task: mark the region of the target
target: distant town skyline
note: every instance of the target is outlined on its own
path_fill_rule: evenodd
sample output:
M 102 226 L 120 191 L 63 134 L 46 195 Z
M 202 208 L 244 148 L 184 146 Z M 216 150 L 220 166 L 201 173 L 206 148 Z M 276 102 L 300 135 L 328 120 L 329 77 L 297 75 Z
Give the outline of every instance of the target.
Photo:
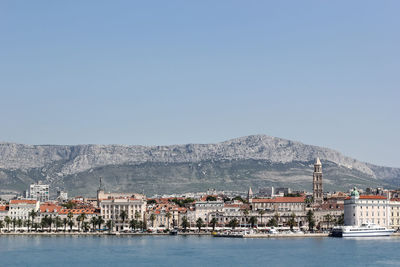
M 75 2 L 15 1 L 2 1 L 0 5 L 0 142 L 11 142 L 27 144 L 89 144 L 165 145 L 192 143 L 215 143 L 238 137 L 256 134 L 264 134 L 334 149 L 359 160 L 385 166 L 400 167 L 400 125 L 399 121 L 400 47 L 398 1 L 273 2 L 265 1 L 205 1 L 194 3 L 175 1 L 150 3 L 125 1 L 102 2 L 94 1 Z

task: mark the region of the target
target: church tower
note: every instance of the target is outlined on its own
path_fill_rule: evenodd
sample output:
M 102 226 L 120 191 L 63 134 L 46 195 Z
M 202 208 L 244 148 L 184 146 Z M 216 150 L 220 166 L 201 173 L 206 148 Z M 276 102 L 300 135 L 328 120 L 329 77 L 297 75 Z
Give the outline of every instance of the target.
M 314 164 L 313 183 L 313 195 L 314 203 L 322 203 L 323 201 L 323 193 L 322 174 L 322 165 L 319 158 L 317 158 L 315 164 Z

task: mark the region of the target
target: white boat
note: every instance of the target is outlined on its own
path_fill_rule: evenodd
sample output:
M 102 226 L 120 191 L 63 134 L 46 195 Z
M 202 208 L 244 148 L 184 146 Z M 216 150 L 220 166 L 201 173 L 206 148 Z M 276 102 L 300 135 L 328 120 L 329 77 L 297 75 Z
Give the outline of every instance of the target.
M 385 236 L 389 236 L 393 234 L 395 230 L 384 227 L 371 223 L 364 223 L 360 226 L 345 226 L 337 227 L 333 228 L 332 233 L 331 231 L 331 236 L 338 237 L 370 237 Z

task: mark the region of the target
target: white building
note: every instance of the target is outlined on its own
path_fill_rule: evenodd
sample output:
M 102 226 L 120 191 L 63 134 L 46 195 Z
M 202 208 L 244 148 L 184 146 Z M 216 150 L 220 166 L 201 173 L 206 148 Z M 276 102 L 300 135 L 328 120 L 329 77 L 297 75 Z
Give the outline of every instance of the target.
M 39 201 L 35 200 L 10 200 L 9 205 L 9 214 L 8 216 L 12 219 L 16 218 L 17 219 L 27 220 L 29 218 L 29 214 L 32 210 L 37 211 L 39 210 Z
M 143 221 L 145 217 L 144 215 L 146 210 L 146 200 L 143 198 L 139 199 L 133 198 L 116 198 L 114 199 L 105 199 L 100 202 L 101 215 L 105 221 L 112 220 L 117 231 L 121 230 L 125 230 L 129 229 L 129 221 L 133 219 L 137 219 Z M 126 215 L 127 215 L 124 221 L 122 221 L 121 214 L 122 211 L 125 211 Z M 139 218 L 135 218 L 136 213 L 141 216 Z
M 390 226 L 389 201 L 385 196 L 375 195 L 359 195 L 358 191 L 354 187 L 354 189 L 351 193 L 351 197 L 350 197 L 344 201 L 344 224 L 358 226 L 364 223 L 370 222 L 381 226 L 388 227 Z
M 45 184 L 42 184 L 40 181 L 36 184 L 31 184 L 29 190 L 28 198 L 37 200 L 41 202 L 45 202 L 49 201 L 49 185 Z
M 217 212 L 222 212 L 224 207 L 224 202 L 222 201 L 196 201 L 194 207 L 195 207 L 194 214 L 194 220 L 198 220 L 196 219 L 201 218 L 205 223 L 209 223 L 211 219 L 211 214 Z

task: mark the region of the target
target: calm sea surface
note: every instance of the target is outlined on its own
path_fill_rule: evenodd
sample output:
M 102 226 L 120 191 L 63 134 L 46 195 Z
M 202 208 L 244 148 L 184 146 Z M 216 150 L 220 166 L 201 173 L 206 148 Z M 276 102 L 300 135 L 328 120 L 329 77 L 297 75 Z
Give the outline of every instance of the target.
M 76 237 L 5 236 L 0 236 L 0 266 L 127 266 L 297 266 L 400 266 L 400 238 L 347 239 L 335 238 L 302 238 L 280 239 L 239 239 L 217 238 L 205 236 L 124 236 Z

